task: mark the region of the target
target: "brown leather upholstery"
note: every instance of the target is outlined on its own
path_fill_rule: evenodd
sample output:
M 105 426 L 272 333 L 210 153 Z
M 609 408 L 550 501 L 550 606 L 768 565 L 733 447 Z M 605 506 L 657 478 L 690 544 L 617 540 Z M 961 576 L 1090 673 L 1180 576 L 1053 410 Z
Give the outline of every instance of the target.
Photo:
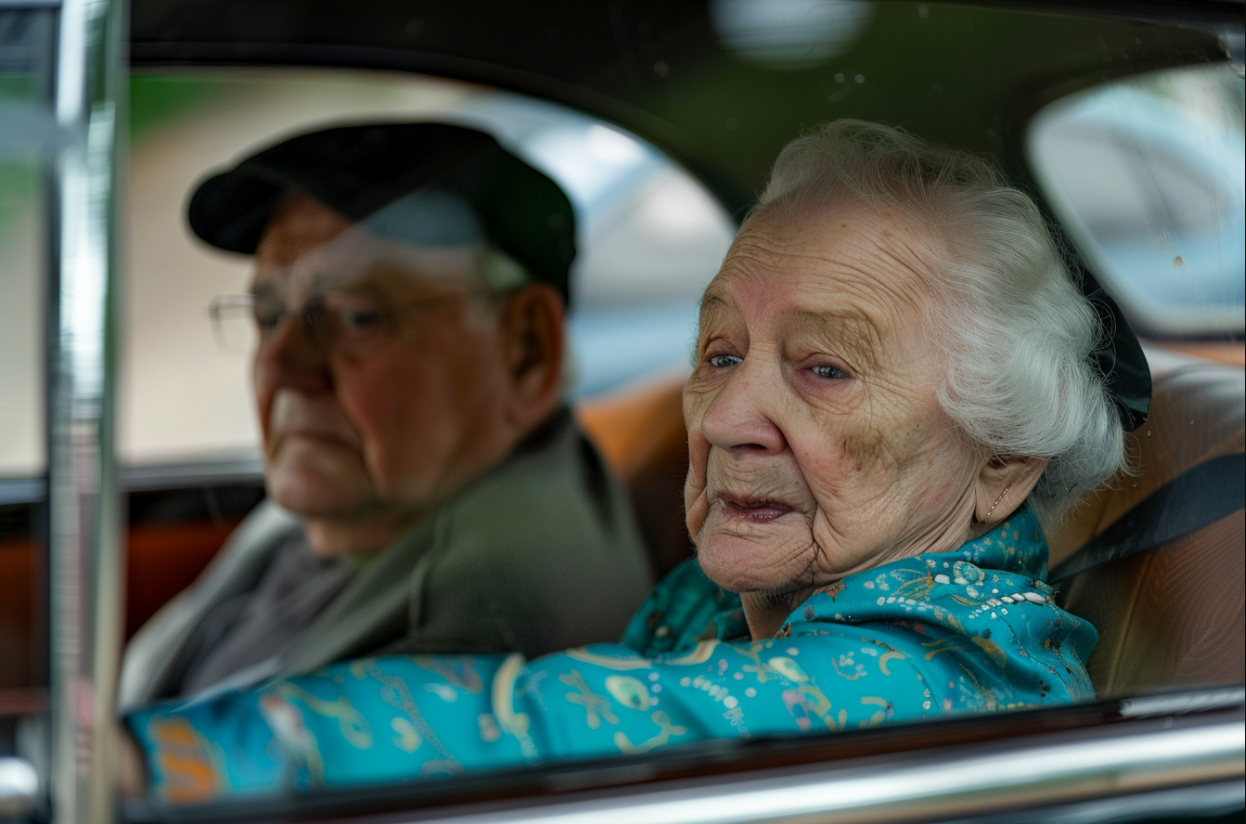
M 43 685 L 45 681 L 46 660 L 37 630 L 41 608 L 38 594 L 40 590 L 39 559 L 33 542 L 26 539 L 0 541 L 0 691 Z
M 1061 599 L 1068 610 L 1092 622 L 1100 631 L 1100 642 L 1086 664 L 1100 696 L 1136 694 L 1164 688 L 1244 682 L 1246 635 L 1244 631 L 1244 514 L 1240 511 L 1192 534 L 1142 554 L 1083 572 L 1063 584 Z M 1059 562 L 1170 480 L 1211 458 L 1244 450 L 1246 395 L 1243 371 L 1156 350 L 1147 350 L 1155 386 L 1149 422 L 1135 434 L 1136 476 L 1118 478 L 1112 487 L 1091 497 L 1051 538 L 1053 563 Z
M 1104 696 L 1137 693 L 1168 687 L 1243 681 L 1243 514 L 1239 512 L 1188 536 L 1143 555 L 1090 570 L 1063 584 L 1063 602 L 1073 612 L 1098 627 L 1102 639 L 1087 664 L 1096 687 Z M 1150 422 L 1133 435 L 1134 475 L 1122 477 L 1086 501 L 1050 537 L 1053 565 L 1062 561 L 1171 479 L 1211 458 L 1244 450 L 1246 422 L 1242 370 L 1155 349 L 1148 352 L 1155 388 Z M 578 408 L 580 422 L 601 448 L 608 463 L 627 483 L 659 574 L 692 551 L 683 526 L 682 481 L 687 465 L 686 438 L 680 413 L 680 382 L 669 379 Z
M 1116 478 L 1108 488 L 1089 498 L 1059 528 L 1048 535 L 1051 552 L 1051 566 L 1055 566 L 1168 481 L 1208 459 L 1246 449 L 1243 418 L 1243 371 L 1148 347 L 1146 354 L 1152 367 L 1153 397 L 1149 421 L 1133 435 L 1132 453 L 1136 475 Z
M 224 519 L 216 521 L 133 526 L 127 531 L 126 632 L 127 641 L 165 603 L 192 583 L 212 559 L 238 524 L 238 519 Z
M 1063 601 L 1067 609 L 1090 622 L 1100 630 L 1100 641 L 1086 665 L 1100 697 L 1143 693 L 1166 688 L 1243 682 L 1243 627 L 1243 514 L 1242 510 L 1204 529 L 1151 551 L 1084 572 L 1064 585 Z

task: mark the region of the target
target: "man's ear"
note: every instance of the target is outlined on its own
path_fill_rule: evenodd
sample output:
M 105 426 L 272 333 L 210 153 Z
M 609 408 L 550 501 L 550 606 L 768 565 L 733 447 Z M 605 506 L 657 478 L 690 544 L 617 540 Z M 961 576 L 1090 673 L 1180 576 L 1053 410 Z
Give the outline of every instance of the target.
M 507 297 L 501 309 L 501 327 L 510 391 L 506 407 L 507 420 L 518 429 L 525 430 L 544 419 L 558 401 L 562 388 L 562 370 L 565 344 L 564 303 L 557 291 L 544 284 L 532 284 Z
M 1047 464 L 1047 460 L 1042 458 L 994 455 L 984 462 L 977 480 L 974 518 L 976 522 L 990 528 L 1003 521 L 1021 505 L 1036 484 Z

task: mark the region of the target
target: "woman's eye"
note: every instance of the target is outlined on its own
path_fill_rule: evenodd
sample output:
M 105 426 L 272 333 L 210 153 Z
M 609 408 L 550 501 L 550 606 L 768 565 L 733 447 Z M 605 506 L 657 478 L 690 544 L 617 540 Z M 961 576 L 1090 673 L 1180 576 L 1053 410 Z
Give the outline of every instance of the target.
M 842 379 L 850 377 L 846 372 L 832 365 L 820 365 L 812 367 L 812 371 L 820 377 L 828 379 Z
M 742 358 L 732 355 L 720 354 L 709 357 L 708 361 L 714 368 L 723 368 L 736 365 L 742 362 Z

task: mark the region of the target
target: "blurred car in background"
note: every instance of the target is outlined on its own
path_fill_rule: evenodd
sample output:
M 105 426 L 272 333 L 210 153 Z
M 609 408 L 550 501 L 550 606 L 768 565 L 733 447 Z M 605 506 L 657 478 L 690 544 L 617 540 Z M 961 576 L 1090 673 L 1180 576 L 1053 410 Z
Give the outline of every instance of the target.
M 1041 111 L 1030 126 L 1030 154 L 1045 193 L 1099 278 L 1125 308 L 1134 327 L 1143 334 L 1158 338 L 1240 336 L 1246 307 L 1246 214 L 1243 184 L 1246 155 L 1242 127 L 1242 83 L 1231 67 L 1212 65 L 1166 70 L 1108 84 L 1064 98 Z

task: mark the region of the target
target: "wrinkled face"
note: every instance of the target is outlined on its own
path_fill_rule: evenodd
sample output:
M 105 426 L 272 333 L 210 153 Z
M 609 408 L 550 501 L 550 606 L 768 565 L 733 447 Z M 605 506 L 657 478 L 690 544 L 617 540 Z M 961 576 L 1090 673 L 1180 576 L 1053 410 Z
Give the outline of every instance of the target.
M 302 516 L 327 519 L 378 518 L 398 524 L 422 516 L 497 459 L 506 448 L 501 442 L 501 401 L 505 387 L 497 326 L 488 304 L 474 297 L 470 253 L 420 251 L 376 238 L 311 200 L 294 198 L 273 218 L 256 252 L 255 293 L 296 309 L 314 296 L 333 308 L 347 334 L 335 341 L 309 333 L 305 325 L 287 319 L 262 338 L 254 362 L 253 378 L 264 441 L 269 494 L 280 504 Z
M 683 395 L 691 462 L 686 488 L 687 521 L 705 574 L 730 590 L 776 595 L 822 584 L 887 561 L 921 552 L 953 549 L 966 539 L 973 514 L 973 488 L 982 459 L 959 437 L 937 401 L 935 392 L 945 372 L 941 357 L 923 333 L 921 322 L 934 300 L 927 261 L 941 242 L 909 219 L 884 207 L 844 206 L 824 210 L 761 214 L 742 229 L 703 300 L 695 368 Z

